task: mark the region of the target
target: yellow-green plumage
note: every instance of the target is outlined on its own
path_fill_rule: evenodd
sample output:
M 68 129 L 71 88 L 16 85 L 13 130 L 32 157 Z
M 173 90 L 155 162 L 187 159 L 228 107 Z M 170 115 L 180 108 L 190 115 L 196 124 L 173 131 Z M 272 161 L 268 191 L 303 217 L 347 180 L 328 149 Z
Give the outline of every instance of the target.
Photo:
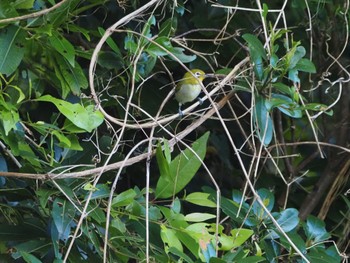
M 179 102 L 179 106 L 181 107 L 181 105 L 185 103 L 190 102 L 197 98 L 201 91 L 201 84 L 202 82 L 205 78 L 205 73 L 201 70 L 197 69 L 193 69 L 189 72 L 186 72 L 184 76 L 178 84 L 177 84 L 175 93 L 175 97 L 178 102 Z

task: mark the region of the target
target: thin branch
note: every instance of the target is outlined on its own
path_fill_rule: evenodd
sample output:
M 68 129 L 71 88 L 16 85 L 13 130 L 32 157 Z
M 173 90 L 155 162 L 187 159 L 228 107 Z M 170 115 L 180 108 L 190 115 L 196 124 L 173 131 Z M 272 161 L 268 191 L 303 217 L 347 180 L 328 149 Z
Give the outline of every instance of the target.
M 16 22 L 14 21 L 19 21 L 27 19 L 34 18 L 44 15 L 58 8 L 64 4 L 64 3 L 70 1 L 68 0 L 62 0 L 62 1 L 56 4 L 51 7 L 34 13 L 28 14 L 21 16 L 9 18 L 3 19 L 0 20 L 0 24 L 7 23 Z

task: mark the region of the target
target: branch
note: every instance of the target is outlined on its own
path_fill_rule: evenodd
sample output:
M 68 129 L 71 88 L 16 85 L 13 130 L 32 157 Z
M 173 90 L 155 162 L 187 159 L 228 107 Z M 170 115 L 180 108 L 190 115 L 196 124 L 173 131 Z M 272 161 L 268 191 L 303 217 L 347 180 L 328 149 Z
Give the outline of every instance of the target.
M 56 9 L 61 6 L 66 2 L 68 2 L 68 0 L 62 0 L 62 1 L 49 8 L 33 13 L 24 15 L 22 16 L 15 17 L 3 19 L 0 20 L 0 24 L 7 23 L 24 20 L 26 19 L 38 17 L 48 13 Z

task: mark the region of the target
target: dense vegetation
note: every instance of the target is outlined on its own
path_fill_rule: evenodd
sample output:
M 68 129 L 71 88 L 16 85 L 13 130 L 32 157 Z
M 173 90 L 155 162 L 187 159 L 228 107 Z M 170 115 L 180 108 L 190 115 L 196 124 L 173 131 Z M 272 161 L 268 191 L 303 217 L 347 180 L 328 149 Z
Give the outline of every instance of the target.
M 70 0 L 0 0 L 0 262 L 275 262 L 345 262 L 349 255 L 350 209 L 350 144 L 349 1 L 330 0 L 256 1 L 232 1 L 96 0 L 92 1 Z M 176 84 L 185 72 L 198 67 L 211 75 L 203 81 L 202 103 L 196 101 L 183 105 L 184 116 L 179 116 L 173 94 Z

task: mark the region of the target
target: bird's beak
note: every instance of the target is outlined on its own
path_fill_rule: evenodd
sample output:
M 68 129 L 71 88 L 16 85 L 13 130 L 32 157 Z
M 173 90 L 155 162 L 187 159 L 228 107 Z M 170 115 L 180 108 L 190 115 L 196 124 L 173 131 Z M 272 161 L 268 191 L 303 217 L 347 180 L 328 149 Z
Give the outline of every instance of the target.
M 215 74 L 209 73 L 204 75 L 206 76 L 204 77 L 209 77 L 209 78 L 217 76 Z
M 209 78 L 217 78 L 222 79 L 226 77 L 227 76 L 223 74 L 219 74 L 209 73 L 204 75 L 206 76 L 204 77 Z

